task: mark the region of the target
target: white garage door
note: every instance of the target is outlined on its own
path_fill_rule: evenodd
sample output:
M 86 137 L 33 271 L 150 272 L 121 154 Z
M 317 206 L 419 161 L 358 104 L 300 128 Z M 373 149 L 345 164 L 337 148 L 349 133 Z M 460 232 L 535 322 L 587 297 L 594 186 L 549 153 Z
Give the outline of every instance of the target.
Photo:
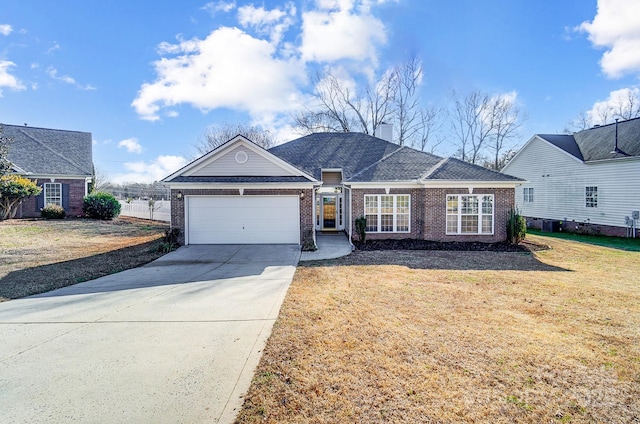
M 300 239 L 299 224 L 299 200 L 297 196 L 189 196 L 185 198 L 187 219 L 187 244 L 299 244 Z

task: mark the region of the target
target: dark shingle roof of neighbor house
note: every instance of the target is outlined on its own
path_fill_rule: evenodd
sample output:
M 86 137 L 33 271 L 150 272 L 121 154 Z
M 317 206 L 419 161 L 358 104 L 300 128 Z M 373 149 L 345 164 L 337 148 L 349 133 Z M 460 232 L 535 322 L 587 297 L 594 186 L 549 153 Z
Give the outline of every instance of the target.
M 421 179 L 440 180 L 520 181 L 518 178 L 453 159 L 445 160 L 438 156 L 388 142 L 384 140 L 361 133 L 315 133 L 269 149 L 269 152 L 320 180 L 322 169 L 342 169 L 344 182 L 409 181 Z
M 12 163 L 19 173 L 41 175 L 91 176 L 93 172 L 92 149 L 92 133 L 9 125 L 2 124 L 3 136 L 12 137 L 13 141 L 9 148 L 8 158 Z
M 618 122 L 617 126 L 618 136 L 618 152 L 615 151 L 616 137 L 616 123 L 596 127 L 578 132 L 571 135 L 537 135 L 555 145 L 568 153 L 585 162 L 608 159 L 628 157 L 640 157 L 640 118 L 632 119 Z

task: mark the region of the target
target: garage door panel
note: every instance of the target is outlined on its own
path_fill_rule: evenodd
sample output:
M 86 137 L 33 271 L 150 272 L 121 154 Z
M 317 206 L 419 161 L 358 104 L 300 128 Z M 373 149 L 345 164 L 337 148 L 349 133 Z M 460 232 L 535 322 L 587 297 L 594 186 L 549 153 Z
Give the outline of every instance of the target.
M 299 201 L 297 196 L 193 196 L 188 198 L 187 213 L 188 244 L 249 244 L 272 243 L 299 243 Z

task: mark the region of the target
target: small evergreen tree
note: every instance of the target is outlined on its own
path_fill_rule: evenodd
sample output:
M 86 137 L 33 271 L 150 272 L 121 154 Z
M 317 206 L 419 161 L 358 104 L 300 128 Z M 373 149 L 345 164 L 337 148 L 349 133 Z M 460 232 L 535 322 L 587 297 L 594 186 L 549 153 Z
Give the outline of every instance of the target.
M 520 215 L 517 210 L 511 209 L 508 214 L 507 221 L 507 242 L 517 245 L 525 238 L 526 234 L 526 221 L 524 217 Z

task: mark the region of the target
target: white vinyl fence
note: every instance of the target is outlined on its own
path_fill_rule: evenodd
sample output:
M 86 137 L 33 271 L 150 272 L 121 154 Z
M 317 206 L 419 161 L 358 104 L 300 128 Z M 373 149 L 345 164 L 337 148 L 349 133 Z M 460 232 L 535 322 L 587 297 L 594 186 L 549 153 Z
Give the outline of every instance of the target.
M 165 201 L 159 200 L 155 201 L 155 204 L 150 205 L 148 200 L 132 200 L 130 203 L 120 200 L 121 208 L 120 215 L 160 221 L 170 222 L 170 201 L 166 200 Z

